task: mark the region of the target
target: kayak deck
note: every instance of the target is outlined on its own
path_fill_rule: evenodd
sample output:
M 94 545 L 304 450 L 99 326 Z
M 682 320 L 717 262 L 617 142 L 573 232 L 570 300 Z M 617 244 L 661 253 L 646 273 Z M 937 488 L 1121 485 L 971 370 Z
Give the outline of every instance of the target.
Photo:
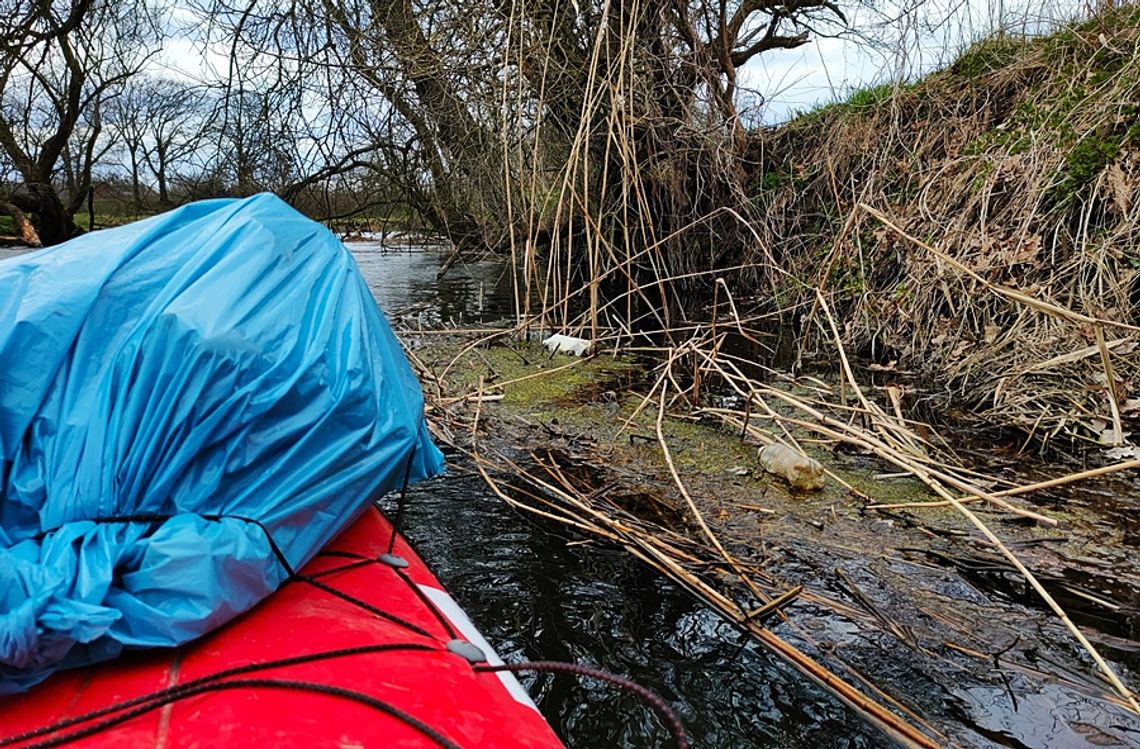
M 0 701 L 0 746 L 27 749 L 38 746 L 193 747 L 212 745 L 273 747 L 559 747 L 563 746 L 512 675 L 478 671 L 470 658 L 472 642 L 494 663 L 501 662 L 405 540 L 396 534 L 392 551 L 396 559 L 387 556 L 393 526 L 372 507 L 298 574 L 260 605 L 204 638 L 178 649 L 135 653 L 95 667 L 58 673 L 28 693 Z M 90 718 L 45 734 L 43 729 L 80 716 Z

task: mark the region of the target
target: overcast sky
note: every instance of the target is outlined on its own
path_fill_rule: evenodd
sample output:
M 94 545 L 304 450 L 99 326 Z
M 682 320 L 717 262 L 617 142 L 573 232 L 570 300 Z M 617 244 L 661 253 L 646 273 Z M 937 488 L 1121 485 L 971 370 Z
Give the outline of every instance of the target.
M 754 91 L 753 104 L 763 101 L 762 118 L 767 123 L 781 122 L 798 112 L 848 97 L 854 90 L 899 79 L 910 80 L 947 65 L 970 43 L 993 34 L 999 27 L 1014 35 L 1043 33 L 1083 12 L 1087 5 L 1079 0 L 867 0 L 863 3 L 845 0 L 840 3 L 854 31 L 834 36 L 817 36 L 808 44 L 793 50 L 776 50 L 759 56 L 740 73 L 741 85 Z
M 1041 32 L 1086 10 L 1085 0 L 839 0 L 853 31 L 840 33 L 835 36 L 816 35 L 810 43 L 793 50 L 774 50 L 757 57 L 738 73 L 742 91 L 740 107 L 750 124 L 783 122 L 795 114 L 829 102 L 846 99 L 854 90 L 898 79 L 911 80 L 951 62 L 969 42 L 988 36 L 1000 27 L 1014 34 Z M 206 56 L 188 38 L 176 36 L 167 40 L 164 52 L 152 61 L 153 73 L 202 80 L 226 75 L 228 49 L 212 49 Z M 176 4 L 171 17 L 175 25 L 196 23 L 192 13 Z

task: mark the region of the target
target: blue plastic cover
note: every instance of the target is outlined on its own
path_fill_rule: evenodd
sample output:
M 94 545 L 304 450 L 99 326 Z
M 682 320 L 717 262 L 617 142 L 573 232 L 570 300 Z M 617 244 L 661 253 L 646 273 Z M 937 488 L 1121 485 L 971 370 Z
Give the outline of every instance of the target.
M 56 247 L 0 262 L 0 694 L 22 691 L 54 671 L 115 657 L 125 648 L 175 645 L 196 638 L 252 607 L 288 577 L 273 543 L 296 570 L 363 511 L 372 495 L 440 472 L 443 458 L 428 436 L 419 386 L 348 251 L 332 234 L 269 194 L 248 199 L 205 201 L 121 228 L 92 233 Z

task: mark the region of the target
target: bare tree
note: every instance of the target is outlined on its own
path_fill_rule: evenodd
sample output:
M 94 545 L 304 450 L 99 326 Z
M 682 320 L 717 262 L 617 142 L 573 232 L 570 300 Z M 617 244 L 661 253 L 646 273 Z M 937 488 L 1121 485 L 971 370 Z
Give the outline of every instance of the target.
M 109 102 L 107 119 L 116 132 L 120 150 L 126 162 L 121 165 L 129 174 L 133 204 L 138 211 L 146 207 L 151 193 L 156 194 L 159 207 L 169 208 L 177 202 L 171 191 L 171 182 L 178 171 L 205 168 L 200 165 L 191 167 L 188 161 L 200 151 L 211 151 L 216 158 L 220 150 L 216 141 L 207 147 L 206 140 L 212 134 L 217 135 L 215 121 L 218 111 L 216 97 L 207 87 L 189 82 L 142 75 L 134 78 L 125 85 L 121 93 Z M 192 175 L 182 174 L 184 180 Z
M 80 231 L 73 218 L 89 195 L 93 165 L 103 150 L 103 107 L 125 81 L 137 74 L 158 41 L 158 27 L 152 8 L 144 1 L 123 3 L 107 0 L 19 2 L 15 15 L 8 18 L 4 45 L 0 49 L 0 147 L 10 159 L 21 181 L 4 198 L 32 216 L 44 244 L 59 243 Z
M 171 191 L 171 177 L 179 170 L 189 170 L 189 160 L 205 146 L 205 139 L 214 131 L 217 108 L 211 92 L 200 86 L 174 81 L 154 81 L 151 90 L 152 104 L 147 122 L 150 148 L 145 152 L 147 164 L 155 178 L 159 204 L 165 208 L 175 203 Z
M 458 244 L 502 247 L 510 242 L 510 206 L 534 197 L 534 176 L 554 168 L 584 145 L 594 156 L 585 179 L 595 181 L 594 200 L 615 204 L 602 217 L 638 221 L 615 205 L 629 196 L 607 193 L 630 165 L 613 147 L 611 128 L 616 107 L 634 137 L 637 158 L 661 166 L 644 211 L 687 221 L 728 196 L 740 203 L 742 173 L 727 166 L 743 154 L 743 128 L 735 111 L 736 70 L 758 54 L 805 43 L 815 25 L 842 25 L 844 17 L 830 0 L 683 0 L 628 2 L 546 0 L 487 4 L 449 0 L 289 0 L 279 3 L 228 4 L 223 0 L 199 0 L 214 44 L 231 43 L 230 100 L 258 89 L 265 103 L 276 97 L 275 115 L 284 112 L 307 128 L 300 138 L 337 144 L 320 152 L 320 165 L 299 154 L 298 178 L 280 191 L 291 196 L 352 169 L 401 185 L 411 209 Z M 306 113 L 330 96 L 340 110 L 315 131 Z M 374 124 L 362 123 L 352 112 L 368 101 Z M 679 176 L 696 184 L 721 187 L 688 190 Z M 302 92 L 283 107 L 281 91 Z M 234 159 L 247 154 L 232 137 Z M 230 113 L 231 129 L 240 124 Z M 252 122 L 243 116 L 242 131 Z
M 141 211 L 144 203 L 143 186 L 145 162 L 147 147 L 147 123 L 151 100 L 148 80 L 140 76 L 125 85 L 123 91 L 108 104 L 107 118 L 109 126 L 116 131 L 119 149 L 126 156 L 126 163 L 122 165 L 129 173 L 133 208 L 136 212 Z

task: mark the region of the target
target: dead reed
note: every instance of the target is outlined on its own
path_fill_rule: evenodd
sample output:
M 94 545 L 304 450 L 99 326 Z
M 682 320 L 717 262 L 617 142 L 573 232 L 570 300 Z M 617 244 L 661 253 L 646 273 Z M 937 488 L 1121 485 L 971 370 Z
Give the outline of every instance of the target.
M 784 305 L 808 304 L 814 311 L 800 319 L 801 347 L 827 351 L 834 341 L 814 302 L 818 291 L 827 296 L 846 347 L 881 364 L 918 373 L 928 383 L 928 407 L 983 426 L 1018 429 L 1032 443 L 1076 450 L 1092 445 L 1121 446 L 1140 412 L 1134 381 L 1140 366 L 1140 139 L 1133 105 L 1140 90 L 1140 16 L 1135 5 L 1124 5 L 1045 38 L 1000 37 L 978 43 L 949 68 L 913 85 L 872 89 L 849 102 L 816 111 L 755 142 L 767 184 L 757 195 L 765 214 L 756 229 L 789 274 L 779 284 Z
M 503 389 L 531 377 L 557 377 L 583 362 L 578 359 L 529 375 L 450 394 L 437 372 L 453 372 L 455 360 L 421 376 L 440 387 L 430 406 L 436 435 L 465 451 L 492 490 L 508 503 L 586 535 L 619 545 L 708 604 L 806 677 L 819 684 L 904 746 L 945 746 L 948 740 L 901 701 L 837 658 L 830 664 L 838 674 L 789 644 L 766 624 L 772 615 L 810 641 L 783 609 L 794 600 L 811 600 L 838 611 L 850 611 L 843 604 L 809 589 L 783 589 L 760 568 L 736 558 L 721 541 L 672 459 L 672 449 L 662 422 L 671 414 L 715 419 L 741 438 L 756 444 L 785 443 L 802 450 L 800 441 L 811 438 L 854 447 L 925 483 L 943 502 L 955 508 L 1025 580 L 1088 654 L 1123 704 L 1140 713 L 1135 696 L 1012 548 L 967 503 L 982 502 L 998 513 L 1011 513 L 1047 525 L 1056 521 L 1015 501 L 1033 491 L 1130 468 L 1132 462 L 1021 487 L 989 488 L 999 481 L 961 465 L 934 431 L 879 406 L 844 364 L 842 387 L 855 394 L 847 403 L 837 395 L 838 388 L 814 379 L 807 386 L 761 382 L 744 374 L 736 357 L 720 352 L 725 332 L 713 334 L 709 325 L 678 345 L 661 349 L 654 379 L 618 433 L 625 431 L 641 411 L 654 413 L 655 439 L 682 502 L 677 510 L 693 522 L 691 533 L 635 513 L 610 497 L 614 484 L 594 484 L 580 474 L 593 460 L 587 451 L 577 454 L 534 449 L 523 463 L 501 451 L 481 425 L 485 409 L 502 397 Z M 713 381 L 739 395 L 737 407 L 711 406 L 693 392 Z M 853 496 L 871 510 L 890 506 L 850 487 Z M 720 330 L 735 330 L 739 321 L 721 320 Z M 838 341 L 835 349 L 840 360 L 847 357 Z M 460 356 L 471 356 L 469 344 Z M 910 509 L 928 506 L 917 502 Z
M 503 140 L 518 327 L 490 332 L 462 348 L 470 356 L 491 338 L 555 330 L 611 349 L 656 354 L 655 376 L 622 431 L 644 413 L 655 413 L 655 439 L 694 532 L 685 533 L 631 512 L 572 470 L 589 457 L 534 451 L 524 464 L 493 448 L 480 427 L 507 382 L 456 393 L 448 381 L 454 362 L 435 370 L 415 361 L 427 385 L 436 435 L 465 451 L 493 491 L 512 505 L 622 547 L 690 592 L 905 746 L 943 746 L 947 737 L 838 657 L 838 672 L 828 670 L 764 625 L 771 616 L 794 628 L 784 609 L 791 600 L 813 599 L 838 610 L 844 605 L 811 590 L 786 590 L 726 548 L 678 469 L 662 422 L 671 415 L 715 420 L 752 444 L 846 444 L 923 483 L 939 499 L 900 506 L 845 486 L 869 510 L 951 506 L 1024 580 L 1088 655 L 1121 704 L 1140 714 L 1136 697 L 1013 548 L 980 516 L 978 508 L 1050 526 L 1058 521 L 1020 501 L 1033 491 L 1140 466 L 1135 459 L 1026 486 L 1011 486 L 964 464 L 934 426 L 919 422 L 901 387 L 869 391 L 856 373 L 849 351 L 887 371 L 907 368 L 926 378 L 936 410 L 991 427 L 1020 429 L 1027 442 L 1124 446 L 1140 407 L 1131 390 L 1140 367 L 1140 136 L 1119 106 L 1140 93 L 1140 23 L 1122 23 L 1110 14 L 1041 41 L 994 40 L 970 51 L 953 68 L 914 87 L 898 87 L 869 104 L 830 107 L 754 139 L 752 185 L 744 175 L 738 141 L 711 132 L 698 106 L 673 126 L 678 160 L 646 158 L 644 128 L 655 119 L 633 68 L 642 63 L 634 26 L 599 25 L 575 126 L 553 150 L 543 134 L 560 125 L 536 115 L 530 142 Z M 727 350 L 728 334 L 762 345 L 761 322 L 774 317 L 798 323 L 800 350 L 834 362 L 835 384 L 759 368 Z M 689 167 L 710 178 L 708 195 L 690 196 L 681 215 L 663 215 L 662 191 L 694 187 L 675 172 Z M 523 58 L 536 40 L 521 21 L 511 26 L 507 55 Z M 530 84 L 554 97 L 560 71 L 534 70 Z M 737 396 L 731 408 L 711 402 L 706 396 L 712 384 Z M 503 83 L 503 109 L 508 112 L 519 93 Z M 704 286 L 703 305 L 685 304 L 685 295 Z M 572 362 L 538 375 L 558 377 Z M 709 248 L 709 236 L 734 244 Z

